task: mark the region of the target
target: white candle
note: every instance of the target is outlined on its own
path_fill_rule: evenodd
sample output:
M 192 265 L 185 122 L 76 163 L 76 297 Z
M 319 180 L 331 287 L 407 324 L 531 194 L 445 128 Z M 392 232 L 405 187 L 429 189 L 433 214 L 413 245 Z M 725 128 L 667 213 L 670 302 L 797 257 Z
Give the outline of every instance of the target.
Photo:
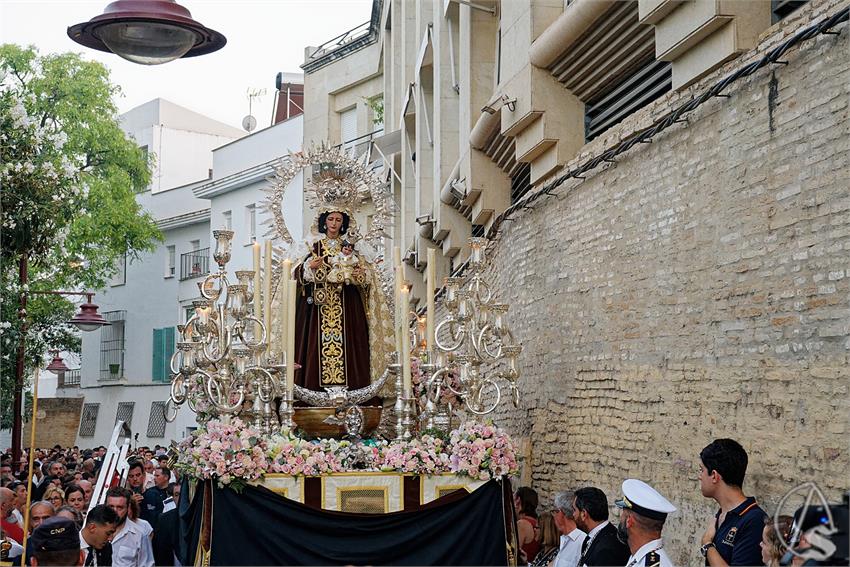
M 398 355 L 398 363 L 402 364 L 402 351 L 404 347 L 404 331 L 407 312 L 407 306 L 403 305 L 402 295 L 402 269 L 399 265 L 395 270 L 396 281 L 395 290 L 395 320 L 396 342 L 396 348 Z
M 278 285 L 279 307 L 280 349 L 280 353 L 286 353 L 288 346 L 288 329 L 289 325 L 288 312 L 289 299 L 288 294 L 288 283 L 291 279 L 291 266 L 292 262 L 288 258 L 283 260 L 281 279 Z
M 410 362 L 410 343 L 409 339 L 408 326 L 406 322 L 406 317 L 402 318 L 401 331 L 402 342 L 401 349 L 403 380 L 403 389 L 405 398 L 410 398 L 412 393 L 411 365 Z M 409 306 L 409 287 L 403 286 L 401 290 L 401 303 L 404 314 L 408 312 Z
M 295 330 L 296 302 L 297 282 L 291 279 L 286 281 L 286 290 L 288 318 L 287 323 L 287 343 L 286 354 L 287 352 L 286 387 L 291 394 L 294 388 L 295 361 Z
M 268 343 L 270 346 L 272 305 L 271 297 L 272 275 L 272 244 L 270 240 L 264 241 L 265 249 L 264 253 L 263 306 L 263 320 L 266 330 Z
M 252 247 L 253 257 L 253 267 L 254 271 L 253 286 L 253 290 L 254 316 L 258 319 L 262 319 L 261 302 L 261 271 L 260 248 L 260 244 L 255 240 Z M 259 325 L 255 325 L 255 331 L 256 335 L 259 339 L 260 331 Z
M 427 254 L 427 271 L 426 294 L 426 338 L 427 348 L 431 349 L 435 348 L 435 319 L 436 315 L 435 308 L 436 265 L 436 249 L 429 248 Z

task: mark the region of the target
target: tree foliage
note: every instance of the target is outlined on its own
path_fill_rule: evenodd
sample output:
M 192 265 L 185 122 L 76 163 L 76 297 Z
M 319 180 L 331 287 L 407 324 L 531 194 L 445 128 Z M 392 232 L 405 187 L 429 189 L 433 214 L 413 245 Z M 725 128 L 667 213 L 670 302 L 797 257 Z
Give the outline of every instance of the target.
M 100 289 L 115 271 L 117 261 L 154 249 L 156 241 L 162 238 L 152 218 L 136 203 L 136 194 L 148 186 L 152 170 L 146 153 L 124 134 L 119 125 L 114 98 L 120 94 L 120 88 L 110 82 L 108 71 L 102 64 L 86 60 L 76 53 L 41 55 L 34 48 L 0 44 L 0 231 L 3 280 L 0 331 L 2 339 L 2 379 L 4 426 L 14 377 L 15 350 L 20 334 L 18 310 L 21 288 L 17 273 L 21 257 L 27 257 L 30 290 Z M 73 315 L 75 306 L 66 299 L 54 296 L 30 295 L 28 300 L 27 371 L 41 367 L 46 348 L 79 350 L 79 339 L 63 322 Z

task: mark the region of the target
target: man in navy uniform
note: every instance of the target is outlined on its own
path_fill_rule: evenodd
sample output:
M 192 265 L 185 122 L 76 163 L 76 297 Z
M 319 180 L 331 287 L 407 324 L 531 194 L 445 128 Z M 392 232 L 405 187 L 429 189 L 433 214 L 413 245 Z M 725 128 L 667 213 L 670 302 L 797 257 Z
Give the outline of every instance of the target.
M 632 554 L 628 560 L 626 567 L 674 567 L 664 549 L 661 534 L 667 514 L 677 511 L 675 507 L 665 498 L 647 483 L 636 479 L 626 479 L 622 485 L 623 498 L 614 503 L 622 510 L 617 530 L 619 539 L 628 545 Z
M 703 496 L 714 499 L 721 509 L 710 519 L 702 541 L 701 553 L 705 558 L 705 564 L 714 567 L 741 565 L 758 565 L 762 563 L 760 546 L 764 524 L 765 513 L 758 505 L 754 497 L 746 497 L 742 488 L 748 462 L 746 451 L 739 443 L 731 439 L 717 439 L 703 449 L 700 454 L 700 465 L 699 482 Z

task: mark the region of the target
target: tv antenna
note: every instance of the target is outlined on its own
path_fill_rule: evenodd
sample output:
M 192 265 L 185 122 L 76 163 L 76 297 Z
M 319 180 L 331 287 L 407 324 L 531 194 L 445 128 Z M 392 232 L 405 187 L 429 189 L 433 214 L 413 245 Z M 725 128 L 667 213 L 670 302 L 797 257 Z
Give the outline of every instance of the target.
M 260 89 L 250 88 L 246 90 L 249 103 L 249 114 L 242 119 L 242 128 L 248 132 L 252 132 L 257 126 L 257 120 L 252 114 L 252 105 L 255 98 L 262 98 L 267 92 L 265 88 Z

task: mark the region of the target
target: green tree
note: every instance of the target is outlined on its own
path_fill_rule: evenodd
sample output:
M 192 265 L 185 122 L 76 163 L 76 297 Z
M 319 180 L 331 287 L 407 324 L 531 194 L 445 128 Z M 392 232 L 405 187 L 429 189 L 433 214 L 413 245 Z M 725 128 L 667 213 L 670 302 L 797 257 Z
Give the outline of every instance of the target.
M 152 250 L 162 237 L 151 217 L 136 203 L 135 195 L 146 188 L 151 178 L 149 156 L 120 130 L 114 98 L 120 94 L 120 88 L 110 82 L 107 68 L 73 53 L 40 55 L 35 48 L 0 44 L 0 243 L 2 282 L 0 313 L 2 388 L 2 426 L 7 427 L 12 417 L 11 404 L 15 387 L 15 352 L 22 329 L 19 314 L 21 299 L 30 290 L 100 289 L 115 272 L 118 260 Z M 61 297 L 28 294 L 26 301 L 26 377 L 42 365 L 47 348 L 79 350 L 77 333 L 63 324 L 75 312 L 74 304 Z M 21 279 L 21 265 L 25 265 L 27 275 Z

